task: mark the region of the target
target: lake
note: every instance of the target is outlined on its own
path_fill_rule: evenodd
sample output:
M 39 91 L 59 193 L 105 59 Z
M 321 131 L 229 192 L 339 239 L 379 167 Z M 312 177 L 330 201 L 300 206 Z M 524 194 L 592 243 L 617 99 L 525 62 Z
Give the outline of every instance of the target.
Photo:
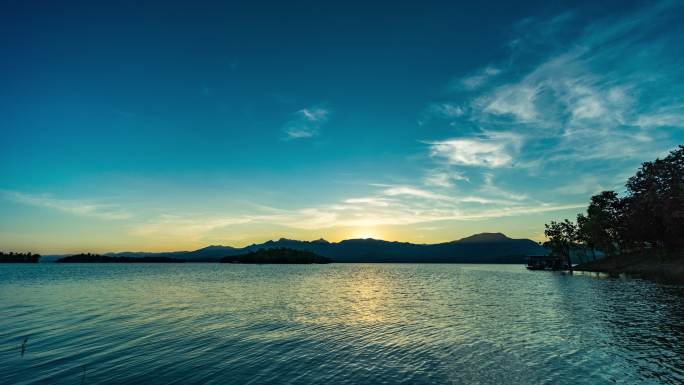
M 303 265 L 161 264 L 0 264 L 0 383 L 7 384 L 274 384 L 680 384 L 684 382 L 684 288 L 635 279 L 601 277 L 597 275 L 526 271 L 521 265 L 358 264 Z M 29 337 L 22 358 L 21 346 L 25 336 Z

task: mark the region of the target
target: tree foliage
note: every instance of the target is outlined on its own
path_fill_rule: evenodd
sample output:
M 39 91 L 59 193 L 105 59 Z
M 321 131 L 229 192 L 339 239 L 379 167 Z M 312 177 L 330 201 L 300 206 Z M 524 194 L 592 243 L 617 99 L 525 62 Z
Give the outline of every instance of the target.
M 545 235 L 549 240 L 543 244 L 551 251 L 552 255 L 562 258 L 570 262 L 571 252 L 578 240 L 578 228 L 574 223 L 566 219 L 561 222 L 552 221 L 551 223 L 545 225 Z
M 623 207 L 622 201 L 614 191 L 605 191 L 592 197 L 586 214 L 579 214 L 577 217 L 578 234 L 577 242 L 585 245 L 591 250 L 600 250 L 608 255 L 615 255 L 619 250 L 619 246 L 621 242 L 621 218 Z

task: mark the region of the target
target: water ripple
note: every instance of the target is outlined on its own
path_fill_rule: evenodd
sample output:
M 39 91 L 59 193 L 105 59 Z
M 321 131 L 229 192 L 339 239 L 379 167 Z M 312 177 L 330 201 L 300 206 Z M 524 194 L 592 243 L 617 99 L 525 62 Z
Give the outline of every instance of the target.
M 648 281 L 526 271 L 519 266 L 460 265 L 390 265 L 338 264 L 319 266 L 250 266 L 207 264 L 167 265 L 0 265 L 0 384 L 79 384 L 85 368 L 86 383 L 111 384 L 137 383 L 156 384 L 580 384 L 622 383 L 639 384 L 680 384 L 684 382 L 684 287 L 657 285 Z M 27 335 L 26 355 L 20 357 L 20 346 Z

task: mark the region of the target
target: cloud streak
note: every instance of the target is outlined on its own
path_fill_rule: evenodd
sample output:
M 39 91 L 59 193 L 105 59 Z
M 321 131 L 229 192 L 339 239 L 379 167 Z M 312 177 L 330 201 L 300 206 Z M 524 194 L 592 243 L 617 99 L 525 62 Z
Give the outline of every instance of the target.
M 299 110 L 294 113 L 291 120 L 290 120 L 284 125 L 283 130 L 288 140 L 310 138 L 319 135 L 320 129 L 323 124 L 327 122 L 330 114 L 330 110 L 320 107 L 311 107 Z
M 456 88 L 461 87 L 467 90 L 474 90 L 484 85 L 493 77 L 497 76 L 502 72 L 499 68 L 488 66 L 477 72 L 473 74 L 464 77 L 458 80 L 455 84 Z
M 490 180 L 491 189 L 477 196 L 469 193 L 457 194 L 448 194 L 431 189 L 408 185 L 371 184 L 375 191 L 373 195 L 350 197 L 337 202 L 293 209 L 283 209 L 263 206 L 259 206 L 258 213 L 220 216 L 212 215 L 192 215 L 168 214 L 132 226 L 132 231 L 136 236 L 165 238 L 172 239 L 181 236 L 194 240 L 199 240 L 215 231 L 233 231 L 241 226 L 268 224 L 274 226 L 299 230 L 318 230 L 339 227 L 364 227 L 424 224 L 433 222 L 450 221 L 465 221 L 524 215 L 585 207 L 584 203 L 557 203 L 532 201 L 526 196 L 514 195 L 495 187 Z
M 48 195 L 34 195 L 16 191 L 6 190 L 0 190 L 0 196 L 4 199 L 13 202 L 25 205 L 55 210 L 74 215 L 89 217 L 107 220 L 124 220 L 132 218 L 134 216 L 129 212 L 110 205 L 90 203 L 79 200 L 70 200 L 54 198 Z
M 469 178 L 464 175 L 464 173 L 456 171 L 450 170 L 436 169 L 428 172 L 423 179 L 423 183 L 428 186 L 447 187 L 453 187 L 455 184 L 455 182 L 469 182 Z

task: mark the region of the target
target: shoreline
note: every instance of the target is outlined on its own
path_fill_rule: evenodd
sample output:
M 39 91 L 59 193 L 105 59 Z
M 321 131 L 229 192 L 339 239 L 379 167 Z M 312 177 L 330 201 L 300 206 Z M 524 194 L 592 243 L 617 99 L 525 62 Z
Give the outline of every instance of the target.
M 633 254 L 626 254 L 617 256 L 604 258 L 604 259 L 582 263 L 573 267 L 573 270 L 579 271 L 604 273 L 612 275 L 625 274 L 653 280 L 665 283 L 684 284 L 684 255 L 655 255 Z

